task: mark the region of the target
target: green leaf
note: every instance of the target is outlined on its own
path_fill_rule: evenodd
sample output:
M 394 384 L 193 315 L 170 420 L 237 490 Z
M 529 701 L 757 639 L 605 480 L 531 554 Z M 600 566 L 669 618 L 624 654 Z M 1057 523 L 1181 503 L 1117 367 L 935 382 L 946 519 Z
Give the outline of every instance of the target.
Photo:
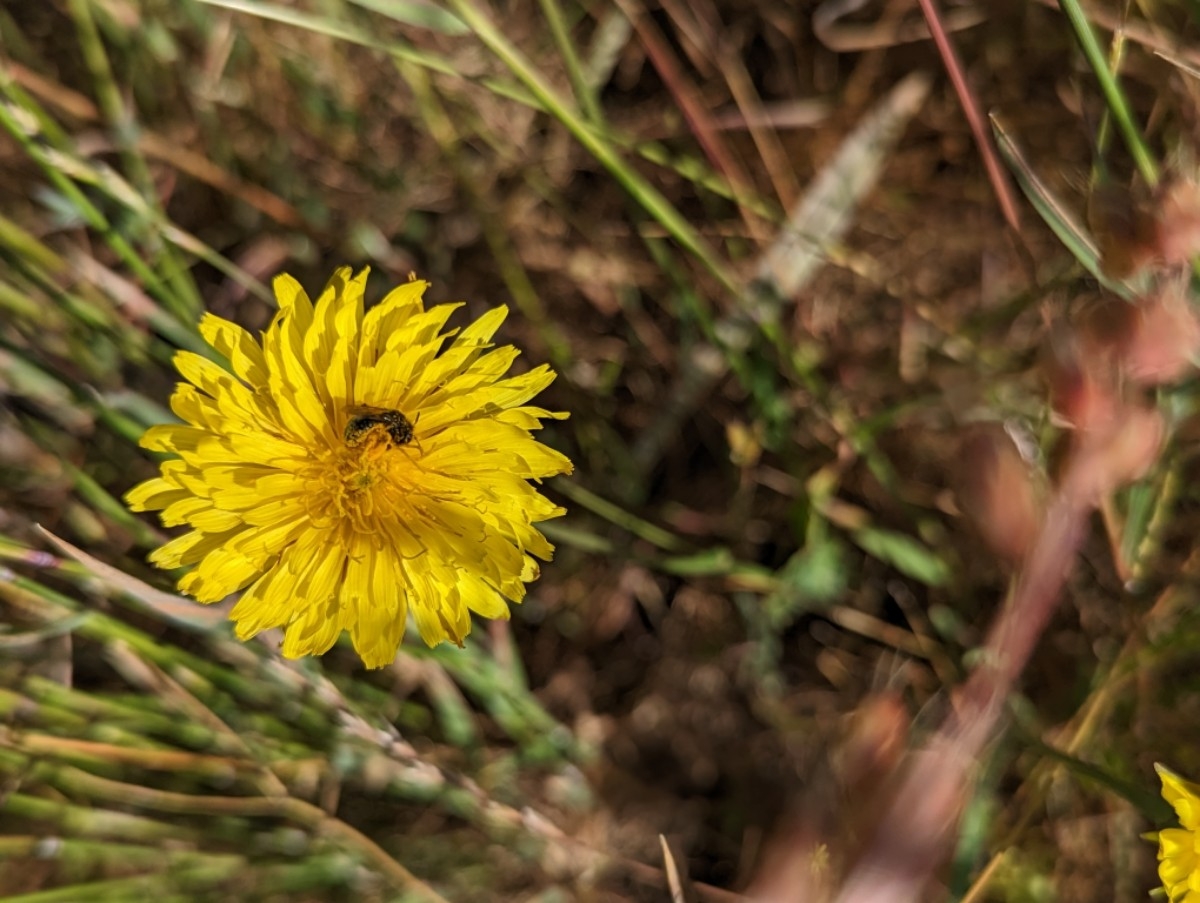
M 420 0 L 351 0 L 354 4 L 378 13 L 399 22 L 450 35 L 462 35 L 469 31 L 467 25 L 458 17 L 446 10 Z
M 1139 552 L 1148 533 L 1151 521 L 1159 503 L 1161 486 L 1144 482 L 1132 485 L 1125 493 L 1126 511 L 1124 527 L 1120 539 L 1120 550 L 1123 561 L 1130 565 L 1136 565 Z
M 904 574 L 930 586 L 939 586 L 946 582 L 950 573 L 948 565 L 925 545 L 907 535 L 887 530 L 869 527 L 854 532 L 851 537 L 859 547 L 872 556 L 893 566 Z
M 1020 187 L 1039 215 L 1064 246 L 1080 264 L 1105 287 L 1127 300 L 1132 296 L 1131 287 L 1118 280 L 1111 279 L 1103 273 L 1098 246 L 1088 230 L 1062 200 L 1038 175 L 1027 161 L 1020 147 L 998 117 L 993 114 L 991 120 L 998 150 L 1013 173 Z
M 763 609 L 770 623 L 777 629 L 785 627 L 799 615 L 809 611 L 824 609 L 844 592 L 847 580 L 843 545 L 834 540 L 826 539 L 810 545 L 792 555 L 777 574 L 778 587 L 763 600 Z
M 691 577 L 715 576 L 727 574 L 734 568 L 736 563 L 731 551 L 724 547 L 718 547 L 692 555 L 668 557 L 662 561 L 662 570 L 678 576 Z

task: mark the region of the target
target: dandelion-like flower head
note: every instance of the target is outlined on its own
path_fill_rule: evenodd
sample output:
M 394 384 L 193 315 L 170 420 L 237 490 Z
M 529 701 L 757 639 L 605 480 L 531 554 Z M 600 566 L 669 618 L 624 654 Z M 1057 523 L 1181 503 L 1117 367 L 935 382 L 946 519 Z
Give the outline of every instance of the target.
M 569 459 L 532 438 L 544 419 L 566 416 L 526 404 L 555 378 L 545 364 L 519 376 L 505 376 L 518 353 L 513 347 L 489 344 L 507 314 L 505 307 L 494 308 L 460 331 L 445 327 L 456 303 L 424 309 L 424 281 L 409 281 L 364 313 L 366 270 L 354 276 L 340 268 L 314 305 L 291 276 L 279 276 L 273 284 L 280 309 L 259 342 L 240 326 L 210 314 L 199 325 L 204 339 L 228 361 L 229 369 L 184 350 L 175 359 L 183 378 L 170 402 L 183 423 L 151 427 L 141 441 L 144 448 L 176 455 L 161 465 L 161 475 L 132 489 L 126 499 L 135 511 L 160 510 L 164 525 L 192 528 L 152 553 L 151 560 L 162 568 L 192 567 L 178 587 L 200 602 L 212 603 L 244 590 L 230 615 L 242 640 L 270 627 L 284 627 L 283 653 L 290 657 L 324 653 L 345 629 L 368 668 L 393 661 L 410 613 L 425 643 L 461 642 L 470 631 L 470 611 L 492 619 L 508 617 L 507 599 L 518 603 L 553 548 L 534 525 L 564 512 L 526 482 L 572 471 Z
M 1184 779 L 1160 764 L 1154 766 L 1162 780 L 1162 796 L 1175 809 L 1182 827 L 1178 829 L 1165 829 L 1159 832 L 1158 872 L 1169 900 L 1173 903 L 1200 903 L 1200 787 Z

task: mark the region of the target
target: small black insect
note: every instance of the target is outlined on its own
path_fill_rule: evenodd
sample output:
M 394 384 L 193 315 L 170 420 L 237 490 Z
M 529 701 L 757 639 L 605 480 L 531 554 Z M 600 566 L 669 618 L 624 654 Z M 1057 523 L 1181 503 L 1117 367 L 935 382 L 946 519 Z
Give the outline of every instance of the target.
M 353 415 L 346 425 L 344 433 L 344 440 L 349 447 L 356 447 L 363 441 L 363 437 L 376 426 L 384 427 L 393 443 L 398 446 L 406 445 L 414 439 L 414 426 L 404 414 L 396 410 L 362 405 L 350 408 L 349 413 Z

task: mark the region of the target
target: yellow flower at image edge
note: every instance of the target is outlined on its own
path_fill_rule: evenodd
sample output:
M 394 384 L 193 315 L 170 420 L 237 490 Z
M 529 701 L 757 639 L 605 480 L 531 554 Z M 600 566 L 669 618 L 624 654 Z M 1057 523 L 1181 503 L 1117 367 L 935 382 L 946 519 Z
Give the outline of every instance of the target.
M 283 655 L 323 654 L 345 629 L 367 667 L 383 667 L 395 658 L 410 612 L 425 643 L 461 642 L 470 630 L 470 611 L 489 618 L 508 618 L 507 599 L 518 603 L 539 571 L 535 557 L 548 561 L 554 549 L 534 525 L 565 512 L 525 482 L 572 471 L 570 460 L 532 438 L 544 419 L 566 417 L 526 404 L 555 378 L 545 364 L 519 376 L 505 376 L 519 352 L 489 344 L 508 311 L 496 307 L 460 331 L 445 328 L 458 303 L 424 309 L 422 280 L 402 285 L 365 313 L 363 297 L 367 273 L 339 269 L 314 306 L 295 279 L 283 274 L 273 284 L 280 309 L 259 342 L 240 326 L 210 314 L 199 325 L 204 339 L 229 362 L 229 370 L 192 352 L 178 352 L 175 363 L 184 379 L 172 396 L 171 408 L 184 423 L 156 426 L 145 432 L 142 447 L 178 456 L 161 464 L 161 475 L 130 490 L 126 501 L 136 511 L 160 510 L 163 525 L 192 528 L 152 553 L 150 561 L 163 568 L 192 567 L 179 582 L 180 590 L 207 604 L 244 590 L 230 615 L 242 640 L 272 626 L 285 628 Z
M 1200 903 L 1200 832 L 1200 786 L 1184 780 L 1162 765 L 1156 763 L 1155 767 L 1162 781 L 1162 796 L 1175 810 L 1183 828 L 1159 830 L 1158 873 L 1169 900 L 1173 903 Z

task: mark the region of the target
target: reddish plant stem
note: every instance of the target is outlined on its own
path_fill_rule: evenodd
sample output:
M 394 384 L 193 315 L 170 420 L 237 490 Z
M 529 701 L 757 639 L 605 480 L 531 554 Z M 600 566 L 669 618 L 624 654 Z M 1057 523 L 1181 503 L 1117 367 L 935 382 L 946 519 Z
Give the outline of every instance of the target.
M 754 194 L 751 180 L 728 148 L 714 124 L 707 104 L 691 83 L 662 32 L 646 12 L 641 0 L 617 0 L 617 5 L 633 25 L 653 66 L 678 104 L 680 110 L 709 161 L 727 179 L 751 236 L 762 241 L 766 239 L 761 222 L 742 200 Z
M 921 899 L 932 874 L 943 860 L 953 830 L 969 792 L 972 773 L 983 747 L 996 733 L 1008 697 L 1055 610 L 1073 562 L 1083 540 L 1088 517 L 1094 505 L 1102 449 L 1080 447 L 1046 514 L 1043 526 L 1015 588 L 988 635 L 982 662 L 955 697 L 953 710 L 927 747 L 917 754 L 879 822 L 877 830 L 841 890 L 836 903 L 911 903 Z
M 961 104 L 1001 210 L 1008 224 L 1017 234 L 1021 233 L 1018 210 L 1014 194 L 991 138 L 988 126 L 968 82 L 960 60 L 943 25 L 940 13 L 933 0 L 918 0 L 932 37 Z

